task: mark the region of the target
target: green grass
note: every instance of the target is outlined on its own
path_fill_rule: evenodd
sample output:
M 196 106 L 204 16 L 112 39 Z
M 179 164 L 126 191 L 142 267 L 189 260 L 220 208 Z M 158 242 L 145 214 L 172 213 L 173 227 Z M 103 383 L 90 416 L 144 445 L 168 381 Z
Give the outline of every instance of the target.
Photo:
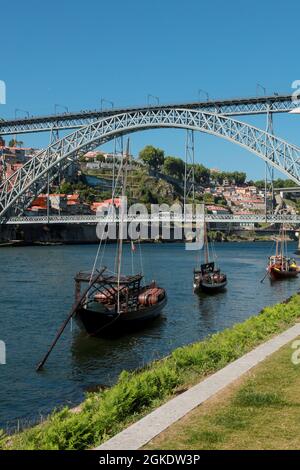
M 300 379 L 300 365 L 294 365 L 291 360 L 292 348 L 288 345 L 270 357 L 235 384 L 223 391 L 193 411 L 182 420 L 172 426 L 146 446 L 149 449 L 196 449 L 200 450 L 227 449 L 241 450 L 246 449 L 300 449 L 300 401 L 299 397 Z
M 0 447 L 8 449 L 85 449 L 98 445 L 170 398 L 184 387 L 188 387 L 246 353 L 264 341 L 295 323 L 300 316 L 300 296 L 296 295 L 284 303 L 265 308 L 259 315 L 254 316 L 243 322 L 221 332 L 213 335 L 203 341 L 176 349 L 168 357 L 150 364 L 141 370 L 129 373 L 125 371 L 121 374 L 115 386 L 97 393 L 89 394 L 83 404 L 80 412 L 75 414 L 66 408 L 55 412 L 43 423 L 13 436 L 6 437 L 0 439 Z M 216 429 L 209 429 L 203 438 L 208 446 L 221 442 Z M 276 401 L 278 397 L 257 397 L 248 395 L 239 398 L 261 402 Z M 234 415 L 221 418 L 236 421 Z
M 258 407 L 264 407 L 278 405 L 284 406 L 286 403 L 280 396 L 278 393 L 270 392 L 258 392 L 253 388 L 247 388 L 239 391 L 237 395 L 235 400 L 235 404 L 239 406 Z

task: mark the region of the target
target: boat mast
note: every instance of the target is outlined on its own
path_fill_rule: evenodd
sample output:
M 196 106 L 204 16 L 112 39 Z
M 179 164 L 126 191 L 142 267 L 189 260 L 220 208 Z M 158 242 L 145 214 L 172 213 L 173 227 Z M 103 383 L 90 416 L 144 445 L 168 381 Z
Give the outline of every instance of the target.
M 288 269 L 288 265 L 287 256 L 288 256 L 287 249 L 287 243 L 286 230 L 284 225 L 284 223 L 282 227 L 283 233 L 283 240 L 282 238 L 283 249 L 284 263 L 285 269 Z
M 120 311 L 120 281 L 121 275 L 122 257 L 123 247 L 124 225 L 124 206 L 125 206 L 124 202 L 126 194 L 127 178 L 127 162 L 129 155 L 129 140 L 128 138 L 127 143 L 126 153 L 124 157 L 123 155 L 121 166 L 122 164 L 122 181 L 121 204 L 121 211 L 119 223 L 118 238 L 117 262 L 117 276 L 118 296 L 118 300 L 117 304 L 118 312 Z
M 207 227 L 205 219 L 205 205 L 204 208 L 204 242 L 205 260 L 206 265 L 209 261 L 208 241 L 207 231 Z

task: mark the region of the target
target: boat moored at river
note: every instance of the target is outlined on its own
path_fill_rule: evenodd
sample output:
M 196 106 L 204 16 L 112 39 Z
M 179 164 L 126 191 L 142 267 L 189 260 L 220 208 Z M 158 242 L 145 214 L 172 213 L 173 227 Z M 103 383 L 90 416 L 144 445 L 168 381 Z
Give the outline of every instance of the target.
M 207 225 L 204 219 L 204 263 L 200 264 L 200 268 L 194 268 L 193 284 L 194 292 L 198 293 L 198 292 L 202 291 L 208 294 L 212 294 L 220 292 L 224 290 L 227 284 L 227 278 L 226 274 L 222 273 L 216 265 L 214 258 L 210 252 L 209 248 L 209 244 L 207 232 Z
M 95 269 L 97 261 L 97 255 L 92 273 L 78 273 L 75 278 L 76 288 L 75 300 L 77 305 L 74 316 L 78 324 L 91 335 L 105 335 L 111 332 L 134 327 L 159 316 L 167 301 L 167 296 L 165 290 L 157 285 L 154 281 L 147 285 L 143 285 L 144 278 L 142 273 L 129 275 L 121 275 L 122 267 L 123 243 L 123 225 L 124 215 L 123 207 L 120 207 L 120 228 L 117 239 L 117 249 L 115 263 L 115 272 L 110 272 L 105 268 Z M 120 167 L 120 177 L 122 193 L 121 197 L 124 198 L 126 194 L 127 172 L 129 153 L 129 141 L 126 154 L 123 158 Z M 88 292 L 82 297 L 80 287 L 82 282 L 88 282 Z M 136 246 L 131 242 L 132 256 Z M 113 194 L 112 203 L 114 199 Z
M 274 281 L 282 279 L 294 278 L 297 277 L 300 269 L 295 260 L 289 257 L 287 251 L 287 243 L 286 230 L 283 224 L 280 230 L 279 238 L 275 240 L 276 242 L 276 248 L 275 255 L 270 256 L 267 268 L 267 272 L 271 280 Z
M 165 290 L 157 285 L 154 281 L 148 285 L 142 286 L 143 275 L 139 274 L 131 276 L 121 276 L 119 280 L 114 274 L 106 273 L 106 269 L 98 278 L 94 275 L 96 279 L 93 285 L 92 292 L 90 291 L 85 300 L 76 311 L 75 315 L 75 319 L 81 328 L 91 335 L 104 335 L 116 331 L 120 332 L 123 329 L 127 330 L 134 327 L 139 326 L 159 316 L 167 302 L 167 298 Z M 75 278 L 77 299 L 81 297 L 80 288 L 81 283 L 89 283 L 91 279 L 91 273 L 78 273 Z
M 269 264 L 267 268 L 270 277 L 272 281 L 289 278 L 293 278 L 298 277 L 299 269 L 294 259 L 289 258 L 281 255 L 277 256 L 276 255 L 269 257 Z
M 194 269 L 194 283 L 193 287 L 196 292 L 200 290 L 206 293 L 216 293 L 224 290 L 227 284 L 227 278 L 226 274 L 222 273 L 217 267 L 216 269 L 214 261 L 209 263 L 201 264 L 200 270 Z

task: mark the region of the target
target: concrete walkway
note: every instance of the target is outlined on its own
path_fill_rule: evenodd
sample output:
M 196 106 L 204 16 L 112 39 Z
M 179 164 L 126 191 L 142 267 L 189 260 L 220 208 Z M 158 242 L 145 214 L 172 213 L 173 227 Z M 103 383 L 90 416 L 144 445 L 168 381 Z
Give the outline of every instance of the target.
M 285 345 L 300 335 L 300 323 L 297 324 L 236 360 L 214 374 L 210 376 L 180 395 L 172 399 L 95 449 L 96 450 L 136 450 L 140 448 L 171 425 L 183 417 L 192 410 L 223 389 L 230 384 Z

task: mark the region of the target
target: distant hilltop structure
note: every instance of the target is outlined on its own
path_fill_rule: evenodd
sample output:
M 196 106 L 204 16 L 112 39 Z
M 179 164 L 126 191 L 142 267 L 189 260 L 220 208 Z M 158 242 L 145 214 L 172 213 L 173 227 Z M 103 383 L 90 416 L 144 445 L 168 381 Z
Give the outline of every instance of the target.
M 83 158 L 89 161 L 91 160 L 94 161 L 100 160 L 105 161 L 116 159 L 119 160 L 123 157 L 122 153 L 110 153 L 99 151 L 90 151 L 85 154 L 84 154 Z M 131 158 L 133 158 L 132 154 L 128 156 Z
M 16 142 L 14 146 L 6 145 L 5 141 L 0 135 L 0 181 L 10 177 L 13 173 L 19 169 L 40 150 L 32 148 L 27 148 L 23 147 Z M 23 144 L 21 141 L 19 144 Z

